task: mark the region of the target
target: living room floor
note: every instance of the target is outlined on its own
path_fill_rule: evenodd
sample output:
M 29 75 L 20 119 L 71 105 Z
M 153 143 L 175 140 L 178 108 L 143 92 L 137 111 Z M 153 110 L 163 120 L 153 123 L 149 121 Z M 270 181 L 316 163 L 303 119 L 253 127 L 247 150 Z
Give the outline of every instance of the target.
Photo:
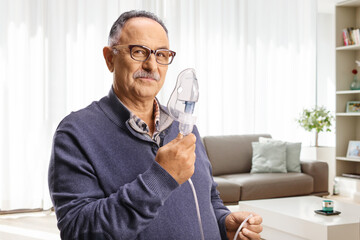
M 49 211 L 38 212 L 34 213 L 23 213 L 0 215 L 0 239 L 3 240 L 60 240 L 59 231 L 56 224 L 56 218 L 55 213 L 49 210 Z
M 38 212 L 34 213 L 24 213 L 8 214 L 0 215 L 0 239 L 3 240 L 60 240 L 59 230 L 56 225 L 56 218 L 55 213 L 49 210 L 49 211 Z M 346 198 L 338 196 L 328 196 L 328 198 L 338 201 L 349 202 L 360 205 L 360 202 L 355 202 Z

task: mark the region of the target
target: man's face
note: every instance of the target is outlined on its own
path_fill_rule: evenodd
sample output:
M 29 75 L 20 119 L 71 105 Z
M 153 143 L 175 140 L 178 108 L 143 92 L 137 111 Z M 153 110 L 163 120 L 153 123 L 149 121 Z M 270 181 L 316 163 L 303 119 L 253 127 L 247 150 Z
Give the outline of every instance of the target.
M 136 102 L 152 101 L 163 85 L 168 67 L 167 65 L 161 65 L 156 62 L 154 54 L 151 54 L 147 61 L 143 62 L 137 61 L 131 58 L 129 47 L 121 47 L 114 56 L 114 82 L 113 84 L 115 92 L 120 99 L 126 98 Z M 159 23 L 151 19 L 140 17 L 138 18 L 133 18 L 127 21 L 122 30 L 118 44 L 123 45 L 140 45 L 145 46 L 153 50 L 162 49 L 169 49 L 169 42 L 165 31 Z M 134 76 L 134 74 L 139 76 L 139 72 L 144 71 L 158 76 L 157 80 L 150 77 L 140 77 Z

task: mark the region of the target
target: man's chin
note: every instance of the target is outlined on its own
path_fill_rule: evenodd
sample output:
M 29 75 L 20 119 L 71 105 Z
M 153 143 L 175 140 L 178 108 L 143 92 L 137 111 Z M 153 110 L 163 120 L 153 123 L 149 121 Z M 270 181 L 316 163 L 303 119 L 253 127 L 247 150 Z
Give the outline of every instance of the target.
M 136 91 L 136 95 L 147 98 L 150 96 L 156 96 L 157 92 L 158 94 L 159 89 L 157 85 L 155 80 L 151 81 L 139 81 L 135 91 Z

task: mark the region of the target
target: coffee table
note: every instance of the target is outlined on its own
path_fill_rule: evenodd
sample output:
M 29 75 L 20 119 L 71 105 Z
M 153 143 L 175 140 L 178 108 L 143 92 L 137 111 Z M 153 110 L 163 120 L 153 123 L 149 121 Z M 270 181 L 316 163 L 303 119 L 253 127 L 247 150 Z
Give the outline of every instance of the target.
M 301 197 L 279 198 L 262 200 L 240 201 L 239 205 L 227 206 L 232 211 L 249 211 L 257 213 L 263 217 L 263 231 L 261 235 L 263 239 L 270 240 L 302 240 L 306 239 L 313 240 L 360 240 L 360 205 L 340 202 L 334 200 L 334 210 L 342 212 L 340 215 L 326 216 L 314 213 L 314 210 L 318 210 L 322 208 L 322 198 L 314 196 L 303 196 Z

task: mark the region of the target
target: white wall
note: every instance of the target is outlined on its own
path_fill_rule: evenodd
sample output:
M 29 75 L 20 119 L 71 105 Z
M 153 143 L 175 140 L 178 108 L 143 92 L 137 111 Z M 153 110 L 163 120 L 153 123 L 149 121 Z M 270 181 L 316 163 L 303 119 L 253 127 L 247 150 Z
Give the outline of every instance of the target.
M 334 115 L 335 111 L 335 30 L 335 2 L 332 0 L 318 0 L 317 29 L 317 104 L 321 106 L 326 106 Z M 319 145 L 326 146 L 335 146 L 335 131 L 334 129 L 335 123 L 333 123 L 333 129 L 331 133 L 321 133 L 319 136 Z

